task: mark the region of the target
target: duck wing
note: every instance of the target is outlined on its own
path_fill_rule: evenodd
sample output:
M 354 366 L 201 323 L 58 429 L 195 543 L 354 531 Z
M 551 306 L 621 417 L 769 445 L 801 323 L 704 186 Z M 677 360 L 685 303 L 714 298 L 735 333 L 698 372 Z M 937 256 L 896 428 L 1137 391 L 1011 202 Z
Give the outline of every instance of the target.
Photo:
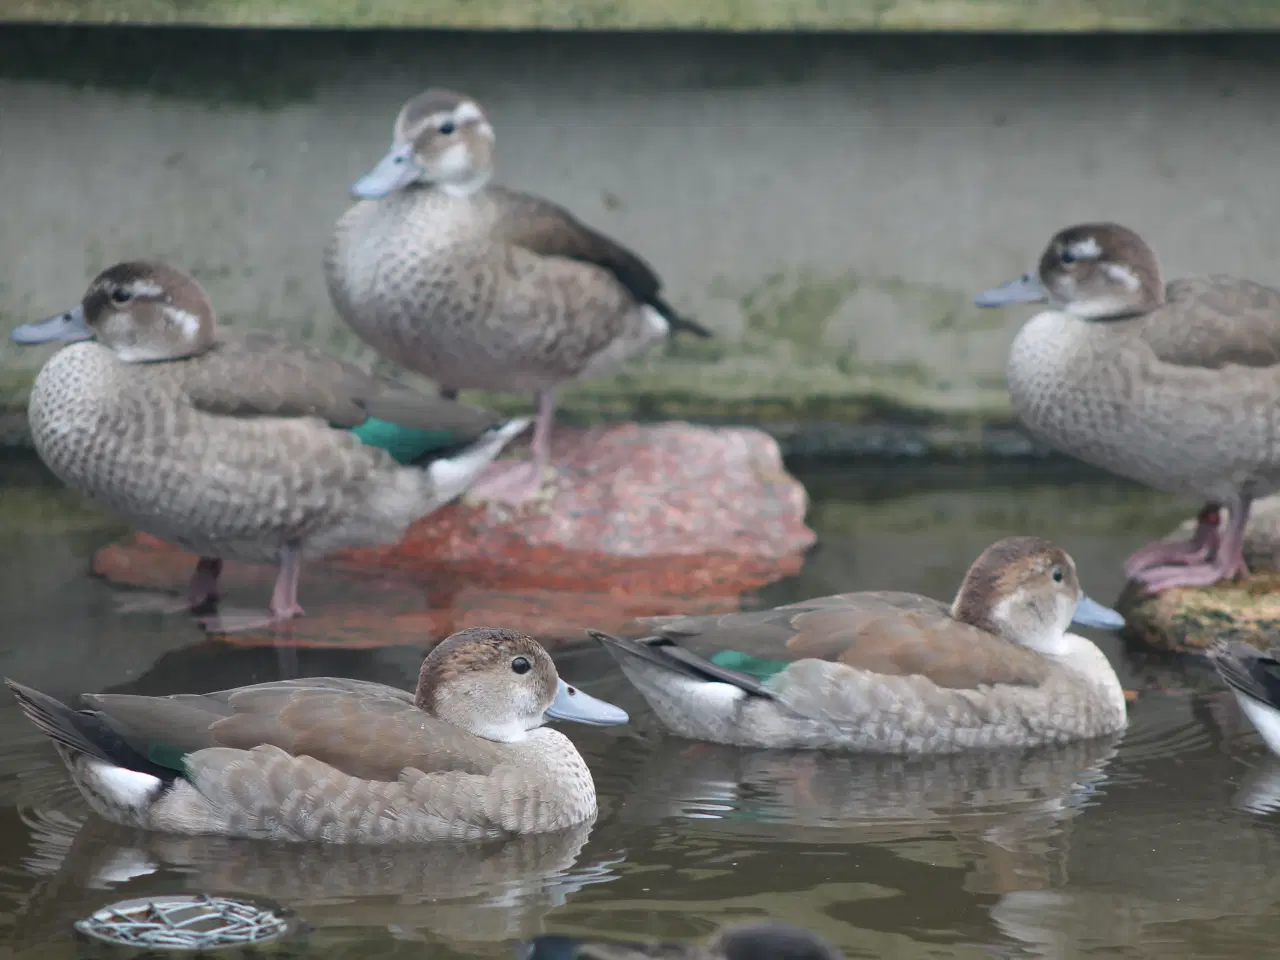
M 492 233 L 493 238 L 541 256 L 565 258 L 594 265 L 608 271 L 638 302 L 654 307 L 671 325 L 672 330 L 683 330 L 704 338 L 713 336 L 708 329 L 678 314 L 660 295 L 662 282 L 651 266 L 638 255 L 614 240 L 587 226 L 565 209 L 545 199 L 494 185 L 486 193 L 500 213 Z
M 1179 366 L 1219 369 L 1227 365 L 1261 368 L 1280 366 L 1280 291 L 1248 280 L 1221 275 L 1177 279 L 1166 285 L 1166 304 L 1136 321 L 1140 337 L 1162 362 Z
M 902 592 L 861 592 L 824 597 L 772 609 L 710 616 L 652 618 L 642 621 L 656 632 L 640 641 L 659 657 L 689 667 L 728 669 L 764 681 L 799 659 L 820 659 L 887 676 L 922 675 L 942 688 L 971 689 L 993 684 L 1038 685 L 1047 677 L 1049 665 L 1039 654 L 952 618 L 947 606 L 935 600 Z

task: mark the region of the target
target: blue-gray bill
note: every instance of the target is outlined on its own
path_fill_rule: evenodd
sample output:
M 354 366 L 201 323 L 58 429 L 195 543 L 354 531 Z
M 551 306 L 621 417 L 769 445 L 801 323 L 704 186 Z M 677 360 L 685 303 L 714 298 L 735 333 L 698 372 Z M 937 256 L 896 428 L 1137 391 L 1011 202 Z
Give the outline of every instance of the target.
M 84 312 L 80 305 L 71 310 L 40 321 L 21 325 L 12 331 L 10 338 L 13 343 L 24 346 L 54 342 L 71 342 L 93 338 L 93 333 L 86 323 Z
M 1016 279 L 989 289 L 975 297 L 974 302 L 977 307 L 994 308 L 1013 304 L 1042 302 L 1047 299 L 1044 288 L 1035 276 L 1029 273 Z
M 1073 623 L 1082 626 L 1100 629 L 1117 630 L 1124 627 L 1125 621 L 1122 615 L 1082 594 L 1073 615 Z
M 392 147 L 384 157 L 369 172 L 354 183 L 351 188 L 352 195 L 358 199 L 374 199 L 386 196 L 391 193 L 419 180 L 425 173 L 414 157 L 411 144 L 403 144 Z
M 599 726 L 621 725 L 629 722 L 629 716 L 624 710 L 602 700 L 595 698 L 576 688 L 567 685 L 563 680 L 559 680 L 556 698 L 544 713 L 547 719 L 570 721 Z

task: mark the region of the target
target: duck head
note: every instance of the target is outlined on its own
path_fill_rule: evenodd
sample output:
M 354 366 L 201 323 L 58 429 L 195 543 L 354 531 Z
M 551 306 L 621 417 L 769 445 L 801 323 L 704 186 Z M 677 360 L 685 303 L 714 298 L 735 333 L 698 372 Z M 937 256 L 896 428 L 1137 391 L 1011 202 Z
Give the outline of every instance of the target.
M 392 146 L 375 167 L 352 186 L 352 195 L 359 199 L 376 199 L 415 184 L 434 185 L 452 195 L 465 196 L 480 190 L 493 175 L 495 132 L 478 104 L 467 96 L 439 89 L 430 89 L 408 101 L 401 109 L 395 123 Z
M 197 355 L 209 349 L 214 341 L 215 319 L 211 301 L 195 280 L 184 272 L 162 264 L 146 262 L 122 262 L 103 271 L 90 284 L 79 306 L 44 320 L 19 326 L 11 333 L 12 342 L 22 345 L 95 339 L 112 350 L 122 362 L 131 363 L 173 360 Z
M 1080 586 L 1074 561 L 1066 552 L 1046 540 L 1032 537 L 1012 537 L 998 541 L 984 551 L 968 570 L 952 606 L 952 617 L 1042 653 L 1056 656 L 1062 651 L 1067 631 L 1071 623 L 1103 629 L 1118 629 L 1124 626 L 1123 616 L 1087 597 Z
M 497 628 L 472 628 L 453 634 L 430 651 L 421 668 L 415 702 L 418 707 L 433 716 L 485 739 L 504 742 L 518 742 L 549 720 L 566 720 L 601 726 L 626 724 L 630 719 L 625 711 L 566 684 L 558 675 L 551 657 L 535 639 L 514 631 Z
M 983 292 L 974 301 L 978 307 L 997 307 L 1026 302 L 1046 302 L 1062 312 L 1088 320 L 1104 320 L 1148 312 L 1164 303 L 1165 288 L 1156 254 L 1135 231 L 1115 223 L 1096 223 L 1068 227 L 1055 234 L 1042 254 L 1036 271 Z

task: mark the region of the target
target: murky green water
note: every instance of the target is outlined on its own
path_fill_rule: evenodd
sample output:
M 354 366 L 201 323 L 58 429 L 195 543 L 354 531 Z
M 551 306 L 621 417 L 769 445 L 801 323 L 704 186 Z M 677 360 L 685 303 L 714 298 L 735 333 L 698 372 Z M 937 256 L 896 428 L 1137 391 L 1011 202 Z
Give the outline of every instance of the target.
M 633 711 L 634 725 L 616 730 L 568 729 L 595 771 L 602 806 L 598 822 L 578 835 L 483 847 L 374 850 L 297 847 L 138 835 L 91 818 L 50 750 L 5 697 L 0 709 L 0 919 L 13 953 L 42 957 L 76 955 L 68 924 L 103 903 L 158 892 L 218 890 L 267 895 L 296 908 L 314 927 L 309 948 L 316 956 L 511 956 L 505 940 L 542 931 L 686 938 L 700 936 L 729 919 L 766 914 L 810 926 L 856 957 L 1240 957 L 1270 954 L 1280 929 L 1280 821 L 1258 812 L 1280 771 L 1203 667 L 1127 654 L 1114 638 L 1101 638 L 1127 687 L 1153 688 L 1132 705 L 1130 730 L 1120 740 L 1010 757 L 977 756 L 913 762 L 735 750 L 667 738 L 600 651 L 571 652 L 560 659 L 565 676 Z M 1116 596 L 1121 559 L 1143 539 L 1167 531 L 1189 507 L 1091 474 L 1035 466 L 989 469 L 911 466 L 802 472 L 815 500 L 810 519 L 822 539 L 801 575 L 760 593 L 766 603 L 855 588 L 897 588 L 949 597 L 973 556 L 998 536 L 1027 531 L 1051 537 L 1076 556 L 1088 592 L 1105 602 Z M 279 669 L 274 652 L 212 643 L 182 617 L 126 616 L 115 612 L 108 587 L 87 575 L 90 552 L 122 531 L 56 485 L 33 463 L 9 460 L 0 469 L 0 672 L 57 694 L 106 689 L 157 694 L 268 680 Z M 300 670 L 412 685 L 420 654 L 411 648 L 300 651 Z

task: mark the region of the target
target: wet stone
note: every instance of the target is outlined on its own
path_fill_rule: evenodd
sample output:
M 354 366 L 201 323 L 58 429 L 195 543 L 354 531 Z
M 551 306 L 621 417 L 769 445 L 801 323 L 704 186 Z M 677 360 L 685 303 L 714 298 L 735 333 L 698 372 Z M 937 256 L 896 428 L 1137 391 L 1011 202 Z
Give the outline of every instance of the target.
M 1262 499 L 1254 504 L 1246 530 L 1244 554 L 1252 576 L 1239 581 L 1222 583 L 1206 588 L 1169 590 L 1155 596 L 1143 595 L 1131 584 L 1127 586 L 1116 607 L 1126 617 L 1128 634 L 1153 648 L 1175 652 L 1203 652 L 1219 639 L 1240 640 L 1264 649 L 1280 641 L 1280 495 Z M 1171 533 L 1167 539 L 1188 539 L 1196 522 L 1190 518 Z M 1227 509 L 1223 510 L 1222 522 L 1226 523 Z
M 346 551 L 304 566 L 300 597 L 308 615 L 266 637 L 229 636 L 235 643 L 291 639 L 298 644 L 374 646 L 439 639 L 464 626 L 492 623 L 523 629 L 545 639 L 580 638 L 583 626 L 614 631 L 634 617 L 672 613 L 721 612 L 738 608 L 738 595 L 799 571 L 805 553 L 817 538 L 805 523 L 807 497 L 803 485 L 785 471 L 776 442 L 761 431 L 744 428 L 711 428 L 680 423 L 645 425 L 625 423 L 585 429 L 557 428 L 553 438 L 554 473 L 539 498 L 518 510 L 463 499 L 416 523 L 401 543 L 387 547 Z M 181 592 L 197 560 L 149 536 L 137 534 L 97 552 L 93 572 L 121 586 Z M 276 573 L 272 565 L 225 564 L 222 588 L 233 604 L 265 603 Z

